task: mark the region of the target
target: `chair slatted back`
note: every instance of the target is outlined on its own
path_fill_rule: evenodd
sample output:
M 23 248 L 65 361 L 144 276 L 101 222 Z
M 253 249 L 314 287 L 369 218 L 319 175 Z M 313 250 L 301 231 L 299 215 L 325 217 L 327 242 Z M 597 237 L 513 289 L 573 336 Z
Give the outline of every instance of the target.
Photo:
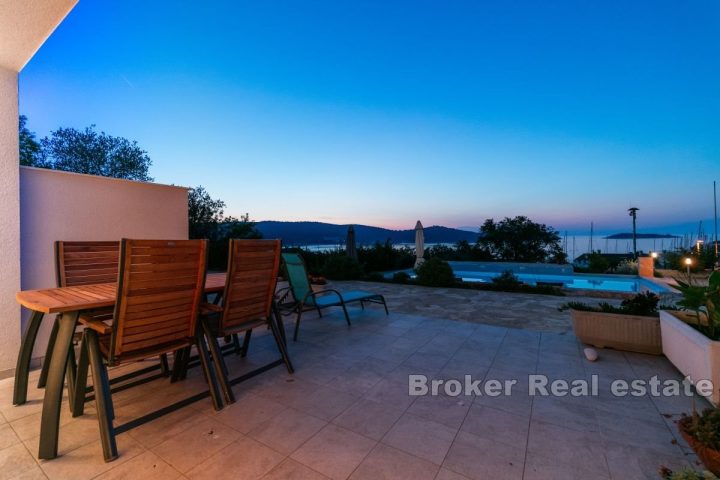
M 116 302 L 111 343 L 111 352 L 114 360 L 131 355 L 159 353 L 190 344 L 195 332 L 196 324 L 204 288 L 207 253 L 207 240 L 138 240 L 122 239 L 120 251 L 120 266 L 117 303 Z
M 120 242 L 116 241 L 56 241 L 55 246 L 56 278 L 58 287 L 64 287 L 103 283 L 118 282 L 118 267 Z
M 301 256 L 296 253 L 283 253 L 282 258 L 290 287 L 294 297 L 299 302 L 303 301 L 308 293 L 311 291 L 311 287 L 306 268 Z
M 228 330 L 261 319 L 266 319 L 270 317 L 279 268 L 281 247 L 281 240 L 230 240 L 228 267 L 228 271 L 223 301 L 222 330 Z

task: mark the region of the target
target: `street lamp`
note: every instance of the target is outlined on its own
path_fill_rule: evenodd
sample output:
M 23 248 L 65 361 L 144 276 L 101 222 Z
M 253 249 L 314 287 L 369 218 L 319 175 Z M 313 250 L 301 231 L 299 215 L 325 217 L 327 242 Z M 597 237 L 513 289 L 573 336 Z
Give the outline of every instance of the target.
M 629 214 L 632 218 L 633 224 L 632 239 L 633 237 L 633 259 L 637 261 L 637 246 L 636 239 L 637 241 L 636 232 L 636 221 L 637 211 L 640 209 L 636 207 L 632 207 L 628 209 Z
M 656 252 L 651 252 L 651 256 L 653 259 L 657 259 L 658 257 L 658 253 Z
M 687 273 L 689 279 L 690 276 L 690 268 L 692 264 L 692 259 L 690 258 L 685 258 L 684 262 L 685 262 L 687 269 Z

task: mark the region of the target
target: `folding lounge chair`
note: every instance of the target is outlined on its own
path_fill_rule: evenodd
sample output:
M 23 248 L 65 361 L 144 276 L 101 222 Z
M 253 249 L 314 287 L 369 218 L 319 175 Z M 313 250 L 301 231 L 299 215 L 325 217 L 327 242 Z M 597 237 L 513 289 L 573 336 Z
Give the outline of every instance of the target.
M 384 297 L 379 294 L 356 290 L 342 293 L 333 289 L 326 289 L 316 292 L 312 290 L 304 262 L 298 253 L 283 253 L 282 258 L 290 290 L 295 301 L 290 309 L 290 313 L 297 312 L 297 316 L 293 340 L 297 341 L 302 313 L 308 310 L 317 310 L 319 315 L 322 316 L 322 309 L 338 306 L 342 307 L 347 324 L 351 325 L 346 307 L 347 303 L 359 302 L 364 309 L 365 303 L 375 303 L 382 304 L 387 315 L 388 311 Z
M 228 268 L 224 293 L 220 305 L 204 303 L 201 320 L 205 334 L 208 340 L 212 356 L 226 403 L 233 403 L 235 399 L 231 387 L 235 381 L 228 378 L 228 370 L 217 339 L 245 332 L 245 338 L 242 349 L 243 357 L 246 353 L 253 328 L 269 326 L 283 361 L 289 373 L 293 373 L 293 368 L 286 348 L 282 323 L 274 303 L 274 296 L 279 269 L 281 242 L 277 240 L 234 240 L 230 240 Z

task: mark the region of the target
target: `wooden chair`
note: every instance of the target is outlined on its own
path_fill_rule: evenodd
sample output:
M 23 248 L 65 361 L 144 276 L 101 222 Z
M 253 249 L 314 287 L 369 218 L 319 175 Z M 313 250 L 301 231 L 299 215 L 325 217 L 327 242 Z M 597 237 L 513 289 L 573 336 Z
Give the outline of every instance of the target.
M 56 241 L 55 246 L 55 254 L 57 283 L 59 287 L 117 282 L 120 241 Z
M 113 405 L 106 367 L 123 364 L 187 348 L 196 345 L 215 409 L 221 409 L 220 397 L 205 342 L 197 322 L 203 294 L 207 252 L 207 240 L 180 240 L 176 241 L 123 239 L 121 243 L 120 252 L 117 301 L 112 315 L 102 314 L 82 314 L 78 320 L 85 326 L 78 365 L 76 392 L 84 391 L 87 381 L 88 368 L 92 368 L 93 384 L 105 461 L 111 461 L 117 457 L 115 435 L 175 409 L 181 402 L 120 426 L 113 427 Z
M 56 282 L 58 287 L 78 286 L 102 283 L 117 283 L 118 275 L 120 241 L 56 241 L 54 245 Z M 161 354 L 160 363 L 149 367 L 133 371 L 132 373 L 113 378 L 109 381 L 113 384 L 146 374 L 160 368 L 162 376 L 170 375 L 167 354 Z M 59 324 L 56 318 L 52 328 L 38 382 L 38 388 L 44 388 Z M 70 404 L 75 406 L 74 395 L 74 386 L 76 367 L 75 353 L 72 349 L 68 365 L 68 379 Z M 111 317 L 113 312 L 113 307 L 93 311 L 95 315 L 105 314 Z
M 120 242 L 116 241 L 55 241 L 54 246 L 56 283 L 58 287 L 78 286 L 99 283 L 117 282 L 119 251 Z M 46 384 L 48 369 L 59 326 L 58 318 L 56 319 L 52 328 L 38 382 L 38 388 L 44 388 Z M 74 355 L 71 354 L 70 375 L 74 374 Z
M 217 339 L 245 332 L 245 339 L 242 350 L 246 353 L 252 330 L 257 327 L 265 326 L 270 328 L 282 358 L 289 373 L 293 373 L 293 367 L 287 352 L 281 318 L 277 313 L 274 302 L 274 293 L 278 275 L 281 246 L 280 240 L 230 240 L 228 270 L 226 283 L 221 305 L 204 304 L 201 320 L 207 338 L 226 402 L 231 404 L 235 401 L 231 386 L 233 382 L 228 379 L 228 370 Z

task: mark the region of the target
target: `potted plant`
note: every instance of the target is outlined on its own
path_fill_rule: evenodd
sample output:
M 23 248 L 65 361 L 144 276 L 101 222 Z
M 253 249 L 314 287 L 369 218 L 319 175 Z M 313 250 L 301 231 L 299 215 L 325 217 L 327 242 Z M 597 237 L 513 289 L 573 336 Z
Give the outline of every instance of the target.
M 663 480 L 718 480 L 718 477 L 709 471 L 699 472 L 688 468 L 680 471 L 674 472 L 664 466 L 659 469 L 660 478 Z
M 659 297 L 651 292 L 645 292 L 624 300 L 619 307 L 603 302 L 595 306 L 577 302 L 570 302 L 560 307 L 560 310 L 570 309 L 575 335 L 583 342 L 601 348 L 609 347 L 614 349 L 659 355 L 663 352 L 661 340 L 658 307 Z
M 663 351 L 670 361 L 693 383 L 703 379 L 710 380 L 715 387 L 712 396 L 708 399 L 716 406 L 720 401 L 720 272 L 712 272 L 707 286 L 700 286 L 678 281 L 678 286 L 683 298 L 677 304 L 686 311 L 662 311 L 660 318 Z
M 700 459 L 709 470 L 715 474 L 720 474 L 720 410 L 716 408 L 708 408 L 700 414 L 696 411 L 689 415 L 683 415 L 677 423 L 681 435 L 696 453 Z M 713 476 L 708 478 L 717 478 Z

